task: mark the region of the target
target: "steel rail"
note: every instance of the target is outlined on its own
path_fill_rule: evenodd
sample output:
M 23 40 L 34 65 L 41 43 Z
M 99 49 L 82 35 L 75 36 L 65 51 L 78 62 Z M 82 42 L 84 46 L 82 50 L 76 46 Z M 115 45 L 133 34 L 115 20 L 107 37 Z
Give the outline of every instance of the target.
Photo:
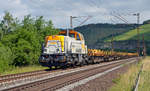
M 122 60 L 121 62 L 117 62 L 115 63 L 109 64 L 106 66 L 106 65 L 103 65 L 99 67 L 92 68 L 87 70 L 83 70 L 75 72 L 68 74 L 63 75 L 54 77 L 49 79 L 46 79 L 44 80 L 31 83 L 16 87 L 8 89 L 5 90 L 24 90 L 28 88 L 28 89 L 32 87 L 36 87 L 42 85 L 40 84 L 44 84 L 50 82 L 51 82 L 64 78 L 66 78 L 66 75 L 68 77 L 79 74 L 80 73 L 88 72 L 99 68 L 99 69 L 105 67 L 107 67 L 109 65 L 115 64 L 118 63 L 122 63 Z M 59 88 L 63 86 L 55 86 L 57 87 L 52 87 L 55 88 Z M 67 84 L 70 83 L 74 82 L 74 80 L 72 81 L 67 82 Z M 97 73 L 93 73 L 92 75 L 96 74 Z M 91 76 L 90 74 L 89 76 Z M 82 76 L 81 78 L 83 78 Z

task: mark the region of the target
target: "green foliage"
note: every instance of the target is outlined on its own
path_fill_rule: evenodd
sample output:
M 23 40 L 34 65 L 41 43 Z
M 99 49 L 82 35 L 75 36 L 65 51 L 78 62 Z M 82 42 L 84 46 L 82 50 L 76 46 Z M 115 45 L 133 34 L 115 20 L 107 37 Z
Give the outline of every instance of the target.
M 35 71 L 40 70 L 44 70 L 48 69 L 48 67 L 44 67 L 39 65 L 29 65 L 31 66 L 18 67 L 13 68 L 12 70 L 8 70 L 1 73 L 1 75 L 6 75 L 15 74 L 27 72 Z
M 47 35 L 58 34 L 59 30 L 55 29 L 53 26 L 52 22 L 49 20 L 50 21 L 45 21 L 42 16 L 36 18 L 32 18 L 31 15 L 26 15 L 22 21 L 20 21 L 16 18 L 14 19 L 10 13 L 5 13 L 5 15 L 3 19 L 0 24 L 0 36 L 3 36 L 1 37 L 0 46 L 0 54 L 1 52 L 0 59 L 0 72 L 2 72 L 11 68 L 15 66 L 24 66 L 38 64 L 38 59 L 40 55 L 41 51 L 41 45 L 44 41 L 44 40 Z M 8 29 L 3 26 L 9 26 L 9 30 L 14 30 L 12 31 L 8 31 Z M 3 33 L 4 32 L 6 33 Z
M 150 24 L 150 20 L 147 20 L 142 23 L 144 24 Z
M 75 28 L 75 30 L 79 31 L 80 32 L 84 35 L 86 42 L 88 46 L 94 46 L 96 42 L 105 40 L 106 38 L 110 38 L 112 35 L 112 33 L 115 37 L 115 35 L 119 35 L 123 33 L 127 32 L 132 29 L 134 29 L 136 25 L 134 24 L 90 24 L 88 25 L 87 25 Z
M 112 82 L 116 84 L 119 83 L 119 82 L 121 78 L 120 74 L 119 77 L 112 80 Z
M 130 40 L 137 40 L 137 29 L 133 29 L 135 30 L 130 30 L 130 31 L 122 34 L 118 36 L 116 36 L 113 38 L 117 41 Z M 145 36 L 145 40 L 148 41 L 149 41 L 150 37 L 149 34 L 150 36 L 150 24 L 148 24 L 140 26 L 140 32 L 139 30 L 140 35 L 140 39 L 142 39 L 142 35 L 144 34 Z M 108 41 L 112 39 L 110 39 L 110 38 L 106 40 Z
M 13 56 L 11 51 L 10 48 L 5 46 L 1 43 L 0 44 L 0 55 L 1 53 L 0 58 L 0 72 L 4 71 L 10 68 L 10 64 L 12 63 L 11 59 L 13 59 Z
M 129 70 L 126 70 L 128 71 L 123 74 L 118 77 L 120 78 L 117 78 L 113 80 L 112 80 L 114 84 L 111 88 L 110 87 L 108 91 L 133 91 L 133 87 L 135 84 L 136 79 L 141 66 L 141 62 L 138 63 L 133 65 L 132 64 L 129 68 Z M 128 65 L 123 65 L 126 66 Z M 144 89 L 143 91 L 145 91 Z
M 140 40 L 141 44 L 140 42 L 141 48 L 140 47 L 141 54 L 143 50 L 142 46 L 143 48 L 143 36 L 144 34 L 144 39 L 146 47 L 146 50 L 148 51 L 146 51 L 149 56 L 150 54 L 150 50 L 149 52 L 150 48 L 149 46 L 150 42 L 150 39 L 149 41 L 150 37 L 150 24 L 143 24 L 145 25 L 141 25 L 139 28 L 139 36 Z M 118 42 L 130 42 L 130 41 L 134 43 L 134 41 L 137 41 L 138 37 L 137 33 L 137 29 L 132 29 L 134 30 L 131 30 L 127 32 L 120 35 L 114 37 L 114 40 Z M 107 39 L 104 40 L 108 42 L 111 41 L 111 38 L 107 38 Z

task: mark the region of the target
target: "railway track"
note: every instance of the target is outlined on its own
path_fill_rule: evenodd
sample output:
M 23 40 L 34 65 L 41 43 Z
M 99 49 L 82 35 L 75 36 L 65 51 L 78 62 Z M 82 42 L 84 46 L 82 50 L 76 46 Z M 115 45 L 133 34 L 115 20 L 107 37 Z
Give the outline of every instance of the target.
M 122 65 L 120 64 L 124 64 L 134 59 L 132 58 L 130 59 L 129 59 L 122 61 L 118 61 L 114 62 L 99 66 L 88 68 L 90 69 L 81 70 L 69 73 L 56 76 L 46 79 L 37 81 L 22 85 L 19 86 L 6 89 L 4 90 L 9 91 L 13 91 L 11 90 L 15 91 L 26 90 L 30 91 L 29 90 L 33 91 L 37 90 L 35 91 L 39 91 L 43 90 L 43 91 L 47 90 L 50 91 L 48 90 L 52 91 L 63 87 L 68 85 L 79 81 L 84 79 L 95 75 L 99 73 L 101 73 L 113 68 Z
M 48 69 L 46 70 L 40 70 L 36 71 L 28 72 L 23 73 L 15 74 L 8 75 L 0 76 L 0 85 L 13 82 L 14 80 L 14 82 L 18 80 L 28 79 L 34 77 L 42 75 L 45 75 L 50 73 L 59 72 L 63 70 L 61 69 L 53 70 L 49 71 Z M 72 68 L 67 68 L 70 69 Z
M 52 73 L 57 72 L 59 72 L 63 70 L 61 69 L 53 70 L 49 71 L 48 69 L 46 70 L 40 70 L 36 71 L 28 72 L 23 73 L 15 74 L 8 75 L 0 76 L 0 85 L 13 82 L 14 80 L 14 82 L 18 80 L 28 79 L 34 77 L 42 75 L 44 75 L 54 72 Z M 72 69 L 70 68 L 69 68 L 67 69 Z
M 27 77 L 32 75 L 43 74 L 41 73 L 46 73 L 46 70 L 40 70 L 36 71 L 28 72 L 23 73 L 15 74 L 8 75 L 0 76 L 0 83 L 5 82 L 8 80 L 12 80 L 15 79 L 15 80 L 20 78 L 23 77 Z

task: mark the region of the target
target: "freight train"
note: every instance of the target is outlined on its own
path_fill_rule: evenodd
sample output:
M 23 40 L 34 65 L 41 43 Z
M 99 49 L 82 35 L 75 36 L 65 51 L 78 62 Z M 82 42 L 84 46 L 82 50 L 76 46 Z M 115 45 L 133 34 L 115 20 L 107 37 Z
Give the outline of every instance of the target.
M 138 56 L 138 54 L 136 53 L 131 53 L 119 52 L 109 51 L 105 51 L 94 49 L 87 49 L 87 45 L 85 45 L 85 41 L 83 35 L 80 33 L 76 31 L 72 30 L 67 31 L 63 30 L 64 31 L 60 31 L 58 35 L 47 36 L 45 39 L 45 42 L 43 46 L 42 47 L 42 52 L 39 58 L 39 63 L 43 66 L 45 66 L 51 68 L 52 66 L 59 67 L 64 67 L 82 65 L 90 64 L 99 63 L 102 61 L 108 61 L 120 59 L 130 57 Z

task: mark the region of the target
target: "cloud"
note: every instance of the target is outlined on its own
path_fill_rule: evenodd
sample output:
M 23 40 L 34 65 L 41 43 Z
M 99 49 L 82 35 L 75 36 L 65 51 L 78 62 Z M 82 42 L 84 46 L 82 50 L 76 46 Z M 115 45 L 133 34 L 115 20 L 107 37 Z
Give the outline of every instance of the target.
M 123 15 L 126 14 L 128 14 L 140 12 L 141 14 L 141 22 L 143 22 L 145 20 L 150 19 L 150 15 L 149 11 L 150 9 L 149 5 L 150 1 L 148 0 L 0 0 L 0 9 L 1 7 L 0 14 L 0 18 L 2 18 L 4 11 L 8 11 L 14 15 L 16 17 L 23 18 L 24 16 L 25 15 L 30 14 L 33 16 L 44 16 L 46 20 L 51 19 L 53 22 L 55 27 L 61 28 L 62 27 L 69 27 L 69 17 L 72 16 L 86 16 L 90 15 L 94 17 L 89 20 L 84 24 L 92 23 L 96 23 L 100 22 L 104 23 L 107 22 L 111 22 L 110 19 L 110 14 L 113 10 L 114 11 Z M 134 23 L 136 22 L 136 18 L 132 16 L 124 16 L 129 22 Z M 86 17 L 83 18 L 74 20 L 74 25 L 76 26 L 80 24 L 77 20 L 80 21 L 86 19 Z M 115 20 L 117 22 L 121 22 L 116 19 Z
M 19 16 L 19 17 L 25 14 L 26 14 L 30 13 L 28 12 L 28 8 L 25 4 L 21 3 L 21 0 L 2 0 L 4 1 L 0 0 L 1 1 L 0 8 L 1 8 L 0 12 L 1 14 L 5 12 L 3 11 L 9 11 L 9 12 L 14 14 L 15 16 Z

